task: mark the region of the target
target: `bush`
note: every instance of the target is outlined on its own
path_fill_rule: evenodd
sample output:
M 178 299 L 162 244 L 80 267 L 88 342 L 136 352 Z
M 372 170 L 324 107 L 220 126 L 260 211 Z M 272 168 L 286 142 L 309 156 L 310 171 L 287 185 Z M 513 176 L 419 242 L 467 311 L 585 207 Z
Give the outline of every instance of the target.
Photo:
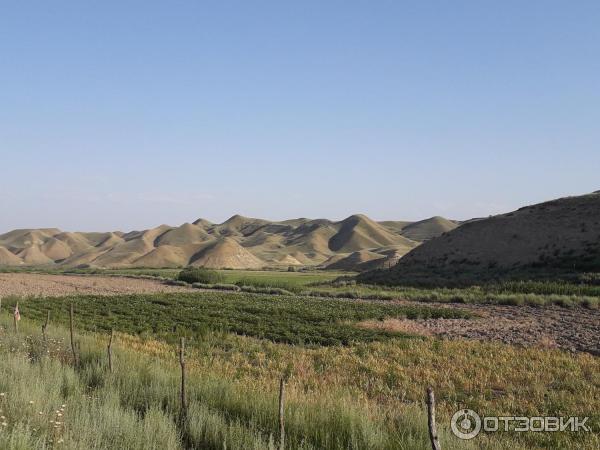
M 177 279 L 188 283 L 197 283 L 214 284 L 222 282 L 225 278 L 219 272 L 201 267 L 192 267 L 184 269 L 180 272 Z
M 167 280 L 166 279 L 165 284 L 173 286 L 186 286 L 189 284 L 185 281 L 181 280 Z
M 209 289 L 229 291 L 233 291 L 238 292 L 242 290 L 239 286 L 232 284 L 219 283 L 215 284 L 199 283 L 197 282 L 192 284 L 192 287 L 199 289 Z
M 285 289 L 281 288 L 273 287 L 266 287 L 242 285 L 240 288 L 242 292 L 251 293 L 263 294 L 276 295 L 294 295 L 294 293 Z
M 279 289 L 283 290 L 287 292 L 300 292 L 301 286 L 292 282 L 284 280 L 270 279 L 263 279 L 255 278 L 249 277 L 251 278 L 243 278 L 236 281 L 235 280 L 235 284 L 241 287 L 254 288 L 258 290 L 265 290 L 265 292 L 259 292 L 262 293 L 270 293 L 266 291 L 273 289 Z

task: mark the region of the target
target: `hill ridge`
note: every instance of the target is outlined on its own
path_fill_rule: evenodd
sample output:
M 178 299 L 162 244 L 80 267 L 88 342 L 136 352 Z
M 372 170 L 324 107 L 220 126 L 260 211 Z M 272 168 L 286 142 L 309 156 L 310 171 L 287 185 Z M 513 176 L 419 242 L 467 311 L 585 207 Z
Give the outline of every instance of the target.
M 560 274 L 600 271 L 600 192 L 577 196 L 564 197 L 520 208 L 514 211 L 464 223 L 456 228 L 424 243 L 400 259 L 397 265 L 387 270 L 380 270 L 360 275 L 359 281 L 370 283 L 389 284 L 432 284 L 437 278 L 444 284 L 451 282 L 465 284 L 492 279 L 517 278 L 521 279 L 563 276 Z
M 375 221 L 364 214 L 353 214 L 342 220 L 317 219 L 303 218 L 273 221 L 235 214 L 220 224 L 201 218 L 175 226 L 165 224 L 146 230 L 95 232 L 70 232 L 53 228 L 13 230 L 0 235 L 0 266 L 19 265 L 73 267 L 77 266 L 108 268 L 137 267 L 182 267 L 191 264 L 204 264 L 229 268 L 248 268 L 290 266 L 320 266 L 336 255 L 347 256 L 357 251 L 361 255 L 371 255 L 373 260 L 387 258 L 390 251 L 402 256 L 421 242 L 405 236 L 402 231 Z M 349 270 L 363 270 L 365 261 L 356 255 L 344 263 Z M 407 224 L 412 222 L 393 222 Z

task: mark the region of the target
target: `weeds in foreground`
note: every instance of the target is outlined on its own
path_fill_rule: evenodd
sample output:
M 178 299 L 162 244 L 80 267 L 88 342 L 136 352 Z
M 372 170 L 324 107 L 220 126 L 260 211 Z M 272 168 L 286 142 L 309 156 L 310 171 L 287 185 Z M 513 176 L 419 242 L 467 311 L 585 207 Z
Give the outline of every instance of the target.
M 0 331 L 0 355 L 4 361 L 0 369 L 0 403 L 6 423 L 0 432 L 0 449 L 45 449 L 49 448 L 88 449 L 181 449 L 185 447 L 203 449 L 275 449 L 277 428 L 276 397 L 273 391 L 257 389 L 250 385 L 194 370 L 188 382 L 189 410 L 187 422 L 178 422 L 178 372 L 171 362 L 122 348 L 117 353 L 116 369 L 112 373 L 107 370 L 101 343 L 96 335 L 79 336 L 82 352 L 79 364 L 75 367 L 68 363 L 69 351 L 64 344 L 64 330 L 54 330 L 63 337 L 52 340 L 53 355 L 39 359 L 29 357 L 36 346 L 44 348 L 47 344 L 31 336 L 35 329 L 28 325 L 21 330 L 28 335 L 11 335 L 4 329 Z M 381 410 L 333 393 L 323 398 L 308 397 L 296 394 L 292 395 L 286 407 L 286 425 L 287 449 L 428 449 L 425 415 L 421 407 L 415 405 L 396 412 Z M 466 448 L 442 431 L 442 438 L 448 448 Z M 508 448 L 491 442 L 486 448 L 495 449 Z
M 173 345 L 140 336 L 118 334 L 115 350 L 115 372 L 108 373 L 105 356 L 107 335 L 91 333 L 77 336 L 81 353 L 78 367 L 72 367 L 67 332 L 51 323 L 48 344 L 40 339 L 39 323 L 23 319 L 19 336 L 10 331 L 10 318 L 4 313 L 0 318 L 0 392 L 5 394 L 1 409 L 7 425 L 0 430 L 0 449 L 47 449 L 62 439 L 59 448 L 181 449 L 187 441 L 190 448 L 204 448 L 269 449 L 277 439 L 276 383 L 283 370 L 290 373 L 286 414 L 290 449 L 429 449 L 423 403 L 424 388 L 431 384 L 436 390 L 443 448 L 523 449 L 558 448 L 598 449 L 600 360 L 589 355 L 573 355 L 555 350 L 525 349 L 499 344 L 464 341 L 414 340 L 399 339 L 358 343 L 348 346 L 306 348 L 218 332 L 209 332 L 188 352 L 190 420 L 183 428 L 178 421 L 178 368 Z M 499 433 L 480 436 L 473 442 L 459 441 L 449 433 L 449 418 L 456 409 L 468 407 L 485 414 L 548 415 L 590 416 L 593 433 Z

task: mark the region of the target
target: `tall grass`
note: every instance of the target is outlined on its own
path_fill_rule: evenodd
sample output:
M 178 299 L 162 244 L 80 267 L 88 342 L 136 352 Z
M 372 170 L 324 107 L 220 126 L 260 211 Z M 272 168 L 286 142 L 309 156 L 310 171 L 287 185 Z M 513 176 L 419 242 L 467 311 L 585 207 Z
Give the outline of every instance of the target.
M 499 293 L 518 293 L 527 294 L 550 295 L 573 296 L 577 296 L 600 297 L 600 285 L 595 285 L 569 282 L 558 280 L 556 281 L 509 281 L 493 283 L 483 287 L 484 291 Z
M 188 380 L 189 412 L 186 423 L 179 422 L 178 385 L 178 371 L 173 362 L 118 347 L 115 356 L 115 372 L 107 371 L 102 337 L 94 334 L 78 336 L 82 356 L 76 366 L 70 359 L 65 330 L 54 328 L 48 345 L 36 336 L 37 324 L 22 321 L 21 333 L 16 335 L 10 331 L 9 319 L 5 315 L 0 322 L 0 353 L 3 363 L 0 368 L 0 408 L 6 424 L 0 431 L 0 448 L 5 449 L 180 449 L 185 448 L 208 449 L 274 449 L 277 441 L 277 399 L 274 391 L 267 392 L 194 370 Z M 429 449 L 425 416 L 421 407 L 411 407 L 401 413 L 375 408 L 333 394 L 321 399 L 292 396 L 286 407 L 287 449 Z M 444 448 L 455 449 L 476 447 L 458 442 L 442 430 Z M 495 449 L 508 448 L 507 445 L 491 442 L 485 448 Z
M 301 294 L 318 297 L 349 298 L 379 300 L 395 300 L 400 299 L 423 302 L 501 304 L 501 305 L 534 306 L 556 305 L 564 307 L 581 306 L 596 310 L 600 305 L 600 291 L 597 286 L 579 285 L 570 283 L 528 282 L 507 282 L 464 288 L 440 288 L 386 287 L 341 283 L 325 284 L 301 291 Z
M 448 433 L 447 412 L 465 404 L 480 411 L 537 414 L 558 412 L 590 416 L 597 409 L 598 363 L 590 356 L 573 357 L 557 352 L 518 350 L 505 346 L 477 343 L 443 343 L 415 341 L 365 344 L 352 348 L 309 350 L 235 336 L 209 337 L 210 345 L 190 350 L 188 383 L 189 409 L 188 422 L 180 424 L 178 396 L 179 373 L 173 347 L 120 334 L 116 344 L 113 374 L 107 370 L 105 354 L 106 336 L 93 333 L 76 336 L 80 351 L 79 365 L 72 365 L 66 330 L 51 325 L 49 345 L 40 340 L 39 323 L 21 320 L 21 334 L 14 335 L 8 314 L 0 315 L 0 394 L 0 407 L 8 425 L 0 429 L 0 449 L 40 449 L 59 448 L 122 449 L 273 449 L 277 441 L 277 380 L 286 364 L 293 363 L 286 412 L 288 449 L 430 449 L 421 397 L 424 383 L 436 386 L 440 403 L 439 417 L 443 449 L 473 448 L 492 449 L 561 448 L 596 449 L 599 442 L 597 434 L 530 434 L 514 438 L 508 434 L 482 435 L 474 442 L 459 441 Z M 493 387 L 505 391 L 495 408 L 488 392 Z

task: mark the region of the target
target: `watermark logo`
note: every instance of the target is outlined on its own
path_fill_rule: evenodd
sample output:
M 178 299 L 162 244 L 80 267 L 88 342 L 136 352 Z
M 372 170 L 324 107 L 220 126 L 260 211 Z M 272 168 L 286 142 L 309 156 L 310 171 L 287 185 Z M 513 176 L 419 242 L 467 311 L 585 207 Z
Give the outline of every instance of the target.
M 475 411 L 468 409 L 456 411 L 451 420 L 451 429 L 454 434 L 461 439 L 469 440 L 478 435 L 481 429 L 482 423 L 480 416 Z
M 488 416 L 482 417 L 474 411 L 469 409 L 464 409 L 456 412 L 451 419 L 451 429 L 454 435 L 461 439 L 467 440 L 472 439 L 478 435 L 482 430 L 486 432 L 508 431 L 521 432 L 562 432 L 566 431 L 573 432 L 591 432 L 590 427 L 586 423 L 589 418 L 571 417 L 529 417 L 507 416 Z

